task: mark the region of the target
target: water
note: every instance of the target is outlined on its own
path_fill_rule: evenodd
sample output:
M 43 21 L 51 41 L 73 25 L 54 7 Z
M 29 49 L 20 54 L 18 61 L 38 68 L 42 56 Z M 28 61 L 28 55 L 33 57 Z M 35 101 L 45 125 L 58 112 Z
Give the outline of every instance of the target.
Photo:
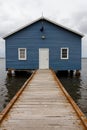
M 3 109 L 4 108 L 5 108 L 8 103 L 13 97 L 16 93 L 21 87 L 28 78 L 28 76 L 15 76 L 11 77 L 7 76 L 7 72 L 5 70 L 5 59 L 0 59 L 0 113 Z
M 72 77 L 59 77 L 59 78 L 61 82 L 64 86 L 65 88 L 74 100 L 75 101 L 86 116 L 87 118 L 87 59 L 82 59 L 82 65 L 81 76 L 79 77 L 74 76 Z
M 75 77 L 75 76 L 71 78 L 69 77 L 60 77 L 60 79 L 62 83 L 62 85 L 63 83 L 66 89 L 78 105 L 87 117 L 87 59 L 82 59 L 82 65 L 81 76 L 79 78 Z M 27 79 L 28 77 L 24 75 L 25 76 L 20 76 L 8 77 L 7 74 L 5 70 L 5 61 L 4 59 L 0 59 L 0 111 L 4 110 L 3 109 L 8 103 L 20 88 Z

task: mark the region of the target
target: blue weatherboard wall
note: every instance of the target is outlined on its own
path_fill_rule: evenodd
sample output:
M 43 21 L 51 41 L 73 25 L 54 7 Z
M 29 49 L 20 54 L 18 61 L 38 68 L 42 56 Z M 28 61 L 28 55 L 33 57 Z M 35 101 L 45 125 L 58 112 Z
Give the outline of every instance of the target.
M 15 69 L 38 69 L 39 67 L 39 48 L 49 48 L 49 67 L 55 70 L 80 70 L 81 68 L 81 36 L 71 32 L 67 30 L 49 22 L 45 20 L 43 22 L 44 27 L 44 31 L 42 32 L 41 33 L 40 29 L 42 26 L 42 21 L 40 20 L 31 25 L 5 38 L 6 42 L 6 69 L 12 68 Z M 18 60 L 18 48 L 27 48 L 27 60 L 24 61 Z M 62 47 L 68 47 L 69 49 L 69 59 L 67 60 L 61 60 L 60 57 L 60 52 Z M 46 37 L 46 39 L 42 40 L 41 37 L 44 34 Z

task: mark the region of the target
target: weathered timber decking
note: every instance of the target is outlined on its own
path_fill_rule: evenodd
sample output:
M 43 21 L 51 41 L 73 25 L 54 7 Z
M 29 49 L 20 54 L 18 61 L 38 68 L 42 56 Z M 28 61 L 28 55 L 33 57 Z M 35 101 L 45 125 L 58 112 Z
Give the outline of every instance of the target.
M 56 78 L 55 74 L 50 70 L 38 70 L 33 77 L 30 82 L 25 85 L 26 86 L 24 90 L 21 94 L 17 94 L 19 97 L 10 109 L 8 113 L 7 114 L 4 115 L 4 113 L 5 110 L 5 113 L 7 112 L 6 111 L 5 109 L 2 113 L 1 118 L 0 130 L 86 130 L 87 128 L 87 120 L 84 115 L 80 110 L 75 104 L 71 98 L 67 93 L 61 84 Z

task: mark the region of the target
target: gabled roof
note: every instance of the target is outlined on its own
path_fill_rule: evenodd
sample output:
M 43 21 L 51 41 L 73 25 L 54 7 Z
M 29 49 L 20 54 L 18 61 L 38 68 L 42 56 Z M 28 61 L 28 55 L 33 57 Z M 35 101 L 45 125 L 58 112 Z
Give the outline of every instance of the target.
M 37 19 L 38 20 L 33 21 L 30 23 L 21 27 L 22 28 L 19 28 L 16 30 L 2 37 L 4 39 L 10 36 L 11 35 L 12 35 L 17 32 L 20 31 L 25 28 L 43 19 L 44 20 L 45 20 L 53 24 L 55 24 L 55 25 L 60 27 L 66 29 L 66 30 L 76 34 L 82 37 L 84 36 L 84 35 L 78 32 L 71 29 L 60 24 L 48 19 L 49 18 L 41 17 Z

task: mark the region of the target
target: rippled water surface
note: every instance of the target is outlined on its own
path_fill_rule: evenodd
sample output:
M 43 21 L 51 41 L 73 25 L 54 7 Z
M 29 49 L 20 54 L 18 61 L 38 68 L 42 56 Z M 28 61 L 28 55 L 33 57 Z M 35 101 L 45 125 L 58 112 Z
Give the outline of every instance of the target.
M 62 83 L 65 87 L 66 89 L 75 101 L 79 106 L 86 116 L 87 116 L 87 59 L 82 59 L 82 65 L 81 76 L 79 78 L 74 76 L 75 77 L 59 77 Z M 4 110 L 3 109 L 8 103 L 20 88 L 27 79 L 30 76 L 21 75 L 23 76 L 18 76 L 8 77 L 6 72 L 5 69 L 5 61 L 4 59 L 0 59 L 0 111 Z
M 72 77 L 59 77 L 60 81 L 61 81 L 65 88 L 71 96 L 81 109 L 84 113 L 86 116 L 87 118 L 87 59 L 82 59 L 82 65 L 81 76 L 79 77 L 74 76 Z
M 4 110 L 3 109 L 13 97 L 16 93 L 21 87 L 28 78 L 28 76 L 22 76 L 24 75 L 20 76 L 14 76 L 10 77 L 12 76 L 7 76 L 7 72 L 5 70 L 5 59 L 0 59 L 0 111 Z

